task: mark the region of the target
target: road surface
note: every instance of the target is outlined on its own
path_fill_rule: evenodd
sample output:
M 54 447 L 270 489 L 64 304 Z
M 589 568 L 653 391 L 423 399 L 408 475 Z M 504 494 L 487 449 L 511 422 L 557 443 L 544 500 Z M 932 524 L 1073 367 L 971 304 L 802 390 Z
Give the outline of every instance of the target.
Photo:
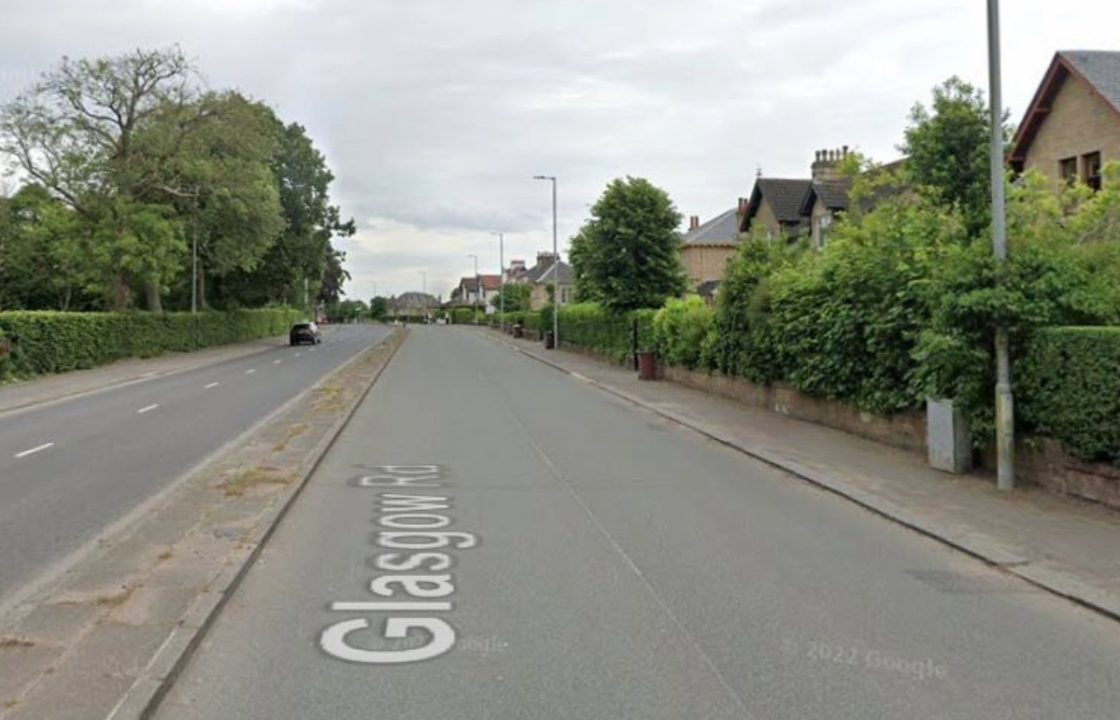
M 157 712 L 161 720 L 300 718 L 306 720 L 564 719 L 807 718 L 1100 719 L 1120 716 L 1120 633 L 1117 625 L 677 426 L 514 352 L 471 328 L 435 327 L 415 329 L 317 471 Z
M 0 417 L 0 602 L 99 534 L 105 528 L 355 354 L 387 337 L 388 330 L 380 326 L 341 326 L 328 332 L 321 345 L 294 348 L 279 344 L 273 350 Z

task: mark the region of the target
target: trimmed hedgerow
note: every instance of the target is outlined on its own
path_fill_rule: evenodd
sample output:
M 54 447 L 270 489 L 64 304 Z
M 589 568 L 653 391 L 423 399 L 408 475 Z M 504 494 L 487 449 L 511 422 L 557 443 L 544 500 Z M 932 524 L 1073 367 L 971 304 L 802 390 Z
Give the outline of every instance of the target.
M 1016 397 L 1021 421 L 1027 429 L 1059 440 L 1075 455 L 1087 461 L 1110 462 L 1120 466 L 1120 327 L 1063 327 L 1043 330 L 1035 334 L 1026 356 L 1017 366 Z
M 286 307 L 222 312 L 186 313 L 80 313 L 29 311 L 0 312 L 0 331 L 11 339 L 12 349 L 10 357 L 0 368 L 8 374 L 20 377 L 95 367 L 124 357 L 150 357 L 173 351 L 188 351 L 210 346 L 285 334 L 294 322 L 304 319 L 301 311 Z
M 653 327 L 656 310 L 637 310 L 626 313 L 612 313 L 596 303 L 582 303 L 562 307 L 559 316 L 559 333 L 562 342 L 591 350 L 596 353 L 613 359 L 621 363 L 636 350 L 652 350 L 655 344 Z

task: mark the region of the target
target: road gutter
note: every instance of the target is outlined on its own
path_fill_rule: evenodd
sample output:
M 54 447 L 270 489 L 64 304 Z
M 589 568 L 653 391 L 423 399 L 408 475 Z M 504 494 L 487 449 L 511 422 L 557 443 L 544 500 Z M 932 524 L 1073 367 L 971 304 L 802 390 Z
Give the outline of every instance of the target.
M 988 536 L 960 531 L 946 524 L 920 516 L 909 509 L 822 472 L 761 448 L 751 446 L 692 419 L 649 403 L 629 393 L 568 369 L 546 357 L 493 336 L 486 336 L 517 352 L 640 408 L 660 416 L 725 446 L 792 475 L 817 487 L 844 498 L 873 513 L 966 554 L 1049 593 L 1059 596 L 1116 621 L 1120 621 L 1120 597 L 1104 589 L 1096 587 L 1060 567 L 1032 561 Z

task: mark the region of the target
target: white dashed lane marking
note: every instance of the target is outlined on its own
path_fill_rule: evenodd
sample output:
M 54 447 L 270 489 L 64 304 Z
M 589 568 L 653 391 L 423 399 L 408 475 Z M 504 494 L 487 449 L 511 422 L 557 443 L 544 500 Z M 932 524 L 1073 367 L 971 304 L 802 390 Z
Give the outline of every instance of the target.
M 245 374 L 252 374 L 256 372 L 256 370 L 251 368 L 245 371 Z
M 19 452 L 13 456 L 18 459 L 26 457 L 39 452 L 50 448 L 54 446 L 54 442 L 48 442 L 30 449 Z
M 210 389 L 219 385 L 221 384 L 218 382 L 212 382 L 204 386 L 204 389 Z
M 143 407 L 137 410 L 137 414 L 144 414 L 159 408 L 159 404 L 154 404 Z

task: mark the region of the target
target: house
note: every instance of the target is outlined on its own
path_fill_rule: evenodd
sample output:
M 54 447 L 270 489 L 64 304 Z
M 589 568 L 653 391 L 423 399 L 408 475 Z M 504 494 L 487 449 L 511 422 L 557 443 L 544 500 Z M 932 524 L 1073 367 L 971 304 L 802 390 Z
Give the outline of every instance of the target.
M 487 313 L 494 311 L 489 301 L 498 295 L 502 285 L 501 275 L 494 274 L 465 277 L 461 278 L 457 293 L 453 293 L 453 297 L 457 297 L 459 304 L 479 307 L 485 309 Z
M 424 316 L 435 310 L 439 309 L 441 305 L 440 300 L 429 294 L 418 292 L 407 292 L 389 299 L 389 304 L 395 316 Z
M 574 274 L 571 266 L 559 259 L 559 255 L 546 251 L 542 251 L 537 254 L 537 264 L 520 274 L 517 282 L 533 286 L 530 296 L 531 309 L 536 312 L 550 303 L 548 287 L 555 284 L 557 288 L 557 299 L 561 305 L 570 304 L 574 298 Z
M 1104 51 L 1059 51 L 1054 57 L 1038 89 L 1014 138 L 1009 163 L 1017 173 L 1036 170 L 1058 182 L 1083 182 L 1097 190 L 1101 184 L 1101 169 L 1107 162 L 1120 161 L 1120 52 Z
M 680 252 L 692 288 L 699 290 L 702 286 L 714 284 L 711 288 L 713 292 L 723 278 L 727 262 L 735 256 L 741 242 L 739 226 L 748 209 L 748 199 L 740 198 L 737 206 L 702 224 L 697 216 L 690 216 L 689 230 L 683 235 Z
M 795 240 L 808 235 L 814 247 L 822 248 L 827 240 L 828 229 L 838 216 L 848 209 L 848 196 L 853 182 L 841 174 L 841 167 L 850 155 L 848 146 L 833 150 L 820 150 L 816 152 L 809 179 L 757 178 L 747 209 L 740 224 L 740 232 L 760 232 L 769 238 L 785 237 L 789 240 Z

